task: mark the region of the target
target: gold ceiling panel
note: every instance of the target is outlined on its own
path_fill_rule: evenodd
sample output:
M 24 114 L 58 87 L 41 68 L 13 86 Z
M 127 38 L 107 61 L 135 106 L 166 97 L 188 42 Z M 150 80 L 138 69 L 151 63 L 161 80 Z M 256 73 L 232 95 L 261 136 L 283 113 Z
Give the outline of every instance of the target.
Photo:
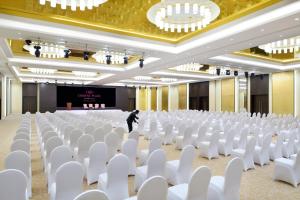
M 13 15 L 36 19 L 76 26 L 92 29 L 139 37 L 173 43 L 177 43 L 214 28 L 269 6 L 281 1 L 282 0 L 212 0 L 220 7 L 221 12 L 219 17 L 207 27 L 201 30 L 190 33 L 172 33 L 161 30 L 147 20 L 146 14 L 149 8 L 161 0 L 109 0 L 107 2 L 92 10 L 80 11 L 78 8 L 77 11 L 73 11 L 69 8 L 65 10 L 60 9 L 60 4 L 55 8 L 50 8 L 50 2 L 47 2 L 45 6 L 39 4 L 39 0 L 0 0 L 0 13 Z

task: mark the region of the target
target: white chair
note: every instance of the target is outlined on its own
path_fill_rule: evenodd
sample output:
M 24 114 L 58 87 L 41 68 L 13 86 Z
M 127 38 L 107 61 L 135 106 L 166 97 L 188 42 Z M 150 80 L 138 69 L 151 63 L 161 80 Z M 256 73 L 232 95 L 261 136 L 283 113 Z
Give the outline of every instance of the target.
M 128 140 L 123 142 L 121 150 L 122 154 L 126 155 L 129 159 L 129 175 L 135 175 L 136 166 L 137 150 L 137 144 L 136 140 L 132 139 L 128 139 Z
M 74 200 L 109 200 L 107 196 L 103 191 L 97 190 L 90 190 L 86 191 L 77 196 Z
M 51 185 L 50 194 L 50 199 L 53 200 L 72 200 L 78 195 L 83 192 L 83 185 L 84 171 L 82 166 L 79 162 L 75 161 L 71 161 L 64 164 L 59 167 L 56 172 L 55 177 L 55 182 Z
M 272 139 L 272 135 L 270 134 L 266 135 L 265 136 L 263 139 L 263 143 L 261 147 L 259 146 L 255 146 L 254 152 L 254 156 L 253 158 L 255 163 L 260 164 L 262 167 L 265 164 L 269 164 L 270 160 L 269 153 L 269 149 Z
M 152 121 L 150 124 L 150 128 L 149 131 L 145 132 L 145 139 L 148 139 L 146 140 L 150 139 L 150 140 L 158 135 L 158 130 L 157 123 L 156 121 Z
M 282 151 L 283 157 L 288 158 L 293 154 L 294 154 L 294 150 L 295 136 L 296 138 L 295 134 L 290 134 L 289 138 L 287 142 L 283 142 Z
M 276 144 L 272 143 L 271 142 L 269 150 L 270 160 L 272 160 L 273 161 L 277 159 L 277 158 L 281 158 L 282 156 L 282 151 L 283 139 L 283 135 L 278 135 L 277 138 Z
M 30 155 L 30 145 L 29 141 L 23 139 L 19 139 L 14 141 L 13 142 L 11 146 L 11 151 L 15 151 L 19 150 L 24 151 Z
M 243 161 L 244 165 L 244 171 L 248 171 L 247 170 L 252 168 L 255 169 L 255 167 L 253 157 L 256 142 L 255 138 L 252 138 L 247 142 L 246 149 L 234 149 L 232 152 L 232 157 L 237 157 L 241 159 Z
M 74 129 L 71 133 L 69 137 L 69 142 L 68 142 L 72 150 L 73 150 L 77 147 L 78 143 L 77 143 L 79 138 L 83 135 L 83 132 L 82 131 L 78 129 Z
M 240 186 L 243 169 L 243 164 L 242 160 L 238 158 L 234 158 L 228 163 L 226 168 L 224 177 L 220 176 L 213 176 L 211 179 L 208 191 L 208 200 L 239 200 L 240 198 Z
M 103 128 L 103 132 L 106 134 L 110 133 L 111 131 L 112 133 L 113 128 L 111 124 L 108 123 L 106 124 L 101 128 Z
M 95 129 L 93 133 L 93 136 L 95 140 L 95 142 L 104 142 L 104 139 L 105 135 L 109 134 L 103 131 L 105 130 L 101 127 L 96 129 Z
M 139 135 L 140 135 L 138 131 L 133 130 L 130 134 L 129 132 L 128 139 L 132 139 L 136 140 L 137 144 L 139 144 Z
M 135 191 L 137 191 L 145 180 L 153 176 L 160 176 L 165 177 L 165 173 L 166 157 L 164 150 L 160 149 L 156 149 L 158 150 L 153 151 L 149 157 L 148 162 L 147 160 L 147 165 L 136 168 L 136 172 L 134 184 Z
M 59 135 L 55 132 L 51 131 L 46 133 L 42 136 L 41 141 L 41 150 L 43 153 L 45 149 L 45 145 L 49 138 L 50 139 L 52 137 L 58 136 Z
M 219 133 L 215 133 L 210 137 L 210 141 L 203 141 L 199 143 L 200 156 L 208 158 L 210 161 L 213 158 L 217 158 L 219 157 L 218 150 Z
M 107 156 L 107 145 L 103 142 L 96 142 L 90 147 L 89 152 L 89 157 L 84 160 L 85 167 L 86 171 L 87 184 L 89 185 L 95 182 L 97 182 L 100 174 L 106 172 L 106 168 Z
M 192 173 L 192 166 L 193 160 L 195 156 L 195 150 L 194 146 L 190 145 L 189 145 L 185 147 L 184 147 L 181 153 L 180 160 L 177 160 L 167 161 L 166 166 L 166 171 L 168 183 L 174 185 L 186 183 L 189 181 Z
M 27 178 L 25 174 L 22 171 L 13 169 L 9 169 L 1 171 L 0 172 L 0 199 L 3 200 L 28 200 L 27 189 Z
M 98 185 L 98 189 L 101 189 L 106 193 L 110 200 L 118 200 L 126 198 L 128 198 L 129 194 L 128 193 L 128 180 L 129 162 L 128 157 L 122 154 L 118 154 L 113 157 L 109 162 L 107 168 L 107 173 L 100 174 L 99 176 Z
M 55 179 L 55 174 L 57 169 L 63 164 L 74 160 L 73 157 L 73 153 L 68 146 L 58 146 L 51 152 L 49 160 L 47 173 L 48 185 L 48 192 L 50 192 L 50 187 L 54 181 Z
M 238 148 L 241 149 L 245 149 L 247 142 L 247 138 L 248 132 L 244 130 L 246 129 L 242 129 L 242 130 L 239 137 L 238 136 L 234 137 L 233 147 L 234 149 Z
M 44 168 L 46 172 L 47 168 L 49 160 L 51 153 L 56 147 L 64 145 L 63 144 L 63 143 L 62 139 L 57 136 L 55 136 L 50 138 L 49 138 L 46 143 L 45 146 L 45 151 L 43 152 L 44 164 Z
M 185 183 L 173 186 L 168 189 L 168 200 L 207 200 L 208 193 L 208 189 L 210 182 L 211 176 L 211 172 L 209 168 L 205 166 L 204 166 L 197 168 L 192 175 L 192 176 L 188 183 Z
M 108 159 L 110 159 L 117 153 L 119 141 L 120 139 L 118 135 L 116 133 L 112 132 L 108 134 L 107 134 L 104 139 L 105 142 L 108 148 Z
M 87 134 L 93 135 L 93 133 L 95 129 L 93 125 L 87 125 L 84 129 L 84 133 Z
M 12 153 L 11 151 L 5 159 L 5 169 L 14 169 L 22 171 L 26 176 L 27 178 L 27 193 L 28 197 L 31 197 L 32 195 L 32 186 L 31 188 L 32 182 L 31 165 L 31 161 L 30 157 L 26 152 L 22 151 L 13 151 Z
M 85 158 L 87 158 L 89 155 L 89 150 L 93 143 L 94 143 L 94 139 L 93 136 L 86 134 L 81 136 L 80 136 L 77 142 L 78 147 L 76 148 L 75 149 L 75 154 L 79 162 L 83 163 Z
M 223 155 L 228 156 L 230 155 L 233 148 L 233 142 L 235 134 L 235 132 L 231 130 L 231 132 L 227 133 L 226 137 L 224 138 L 226 139 L 219 139 L 218 144 L 218 152 Z
M 146 180 L 142 185 L 137 194 L 137 196 L 134 196 L 130 198 L 125 199 L 127 200 L 165 200 L 167 199 L 168 185 L 166 180 L 165 179 L 165 178 L 159 176 L 155 176 Z
M 193 128 L 189 127 L 184 130 L 184 134 L 182 135 L 180 135 L 176 136 L 175 141 L 175 148 L 180 150 L 184 148 L 186 146 L 192 144 L 192 129 Z
M 15 140 L 13 141 L 20 139 L 30 141 L 30 138 L 28 134 L 21 133 L 16 135 L 15 136 L 13 140 Z
M 161 138 L 160 137 L 156 137 L 152 139 L 149 144 L 149 148 L 147 149 L 141 150 L 140 154 L 139 155 L 139 161 L 140 165 L 144 165 L 148 159 L 148 158 L 153 151 L 161 148 L 162 144 Z
M 300 151 L 298 151 L 297 155 L 295 160 L 288 159 L 284 158 L 280 158 L 275 160 L 274 179 L 275 180 L 279 180 L 290 183 L 291 184 L 295 187 L 300 183 Z
M 171 124 L 167 124 L 165 128 L 165 130 L 164 134 L 160 134 L 161 138 L 162 136 L 163 144 L 165 145 L 172 144 L 173 142 L 173 140 L 175 136 L 173 133 L 173 125 Z

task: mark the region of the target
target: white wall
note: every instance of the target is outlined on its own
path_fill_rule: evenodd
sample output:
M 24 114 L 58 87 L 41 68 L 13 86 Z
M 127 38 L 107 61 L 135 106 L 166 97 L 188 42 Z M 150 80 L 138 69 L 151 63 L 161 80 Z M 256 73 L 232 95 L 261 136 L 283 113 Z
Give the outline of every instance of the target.
M 215 96 L 216 100 L 216 111 L 219 111 L 217 112 L 221 111 L 221 101 L 222 103 L 221 98 L 222 98 L 221 91 L 221 80 L 217 80 L 216 83 L 215 91 L 216 97 Z
M 214 81 L 210 81 L 209 84 L 209 111 L 215 111 L 216 109 L 216 82 Z
M 178 110 L 179 104 L 179 90 L 177 85 L 171 85 L 170 87 L 169 85 L 168 99 L 168 103 L 169 111 L 173 111 Z
M 6 85 L 7 82 L 6 81 L 7 77 L 5 76 L 0 77 L 2 78 L 2 84 L 1 97 L 2 95 L 1 102 L 1 119 L 4 119 L 6 116 L 7 115 L 6 110 L 6 101 L 7 97 L 6 96 L 7 93 L 6 88 L 7 90 Z
M 22 112 L 22 83 L 17 80 L 12 80 L 11 83 L 11 111 L 12 113 L 21 114 Z

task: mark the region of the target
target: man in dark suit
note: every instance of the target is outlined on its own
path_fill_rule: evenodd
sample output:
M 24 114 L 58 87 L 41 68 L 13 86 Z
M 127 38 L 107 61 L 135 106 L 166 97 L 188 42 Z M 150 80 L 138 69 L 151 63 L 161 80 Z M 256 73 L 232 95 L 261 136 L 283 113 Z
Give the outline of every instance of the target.
M 128 116 L 127 121 L 129 133 L 131 132 L 133 128 L 132 126 L 133 122 L 138 123 L 136 120 L 139 119 L 137 116 L 139 112 L 139 110 L 136 110 L 134 111 Z

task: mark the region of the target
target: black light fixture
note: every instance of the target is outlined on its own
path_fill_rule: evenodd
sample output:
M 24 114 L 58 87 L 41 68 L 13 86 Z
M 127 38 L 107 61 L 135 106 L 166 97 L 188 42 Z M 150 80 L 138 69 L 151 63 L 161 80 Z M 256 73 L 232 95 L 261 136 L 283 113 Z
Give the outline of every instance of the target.
M 139 67 L 142 68 L 143 68 L 144 64 L 144 59 L 142 58 L 140 59 L 139 60 Z
M 28 46 L 29 45 L 33 42 L 30 40 L 25 40 L 25 42 Z
M 83 59 L 87 61 L 89 58 L 89 52 L 85 51 L 83 53 Z
M 230 70 L 226 70 L 226 75 L 230 75 Z
M 255 73 L 251 73 L 250 77 L 254 77 L 255 75 Z
M 123 57 L 124 60 L 124 64 L 128 64 L 128 57 L 125 55 L 124 59 Z
M 111 57 L 113 56 L 109 55 L 106 55 L 106 64 L 110 65 L 111 63 Z
M 234 76 L 238 76 L 238 71 L 234 71 Z
M 245 78 L 248 78 L 249 74 L 248 72 L 244 72 Z
M 220 76 L 221 70 L 222 69 L 218 68 L 216 69 L 216 73 L 219 77 Z
M 262 80 L 264 79 L 264 75 L 262 73 L 260 76 L 261 81 Z
M 34 46 L 35 51 L 35 55 L 37 58 L 40 57 L 41 51 L 40 53 L 41 46 L 37 45 Z
M 69 49 L 65 49 L 64 52 L 64 58 L 69 58 L 70 50 Z

